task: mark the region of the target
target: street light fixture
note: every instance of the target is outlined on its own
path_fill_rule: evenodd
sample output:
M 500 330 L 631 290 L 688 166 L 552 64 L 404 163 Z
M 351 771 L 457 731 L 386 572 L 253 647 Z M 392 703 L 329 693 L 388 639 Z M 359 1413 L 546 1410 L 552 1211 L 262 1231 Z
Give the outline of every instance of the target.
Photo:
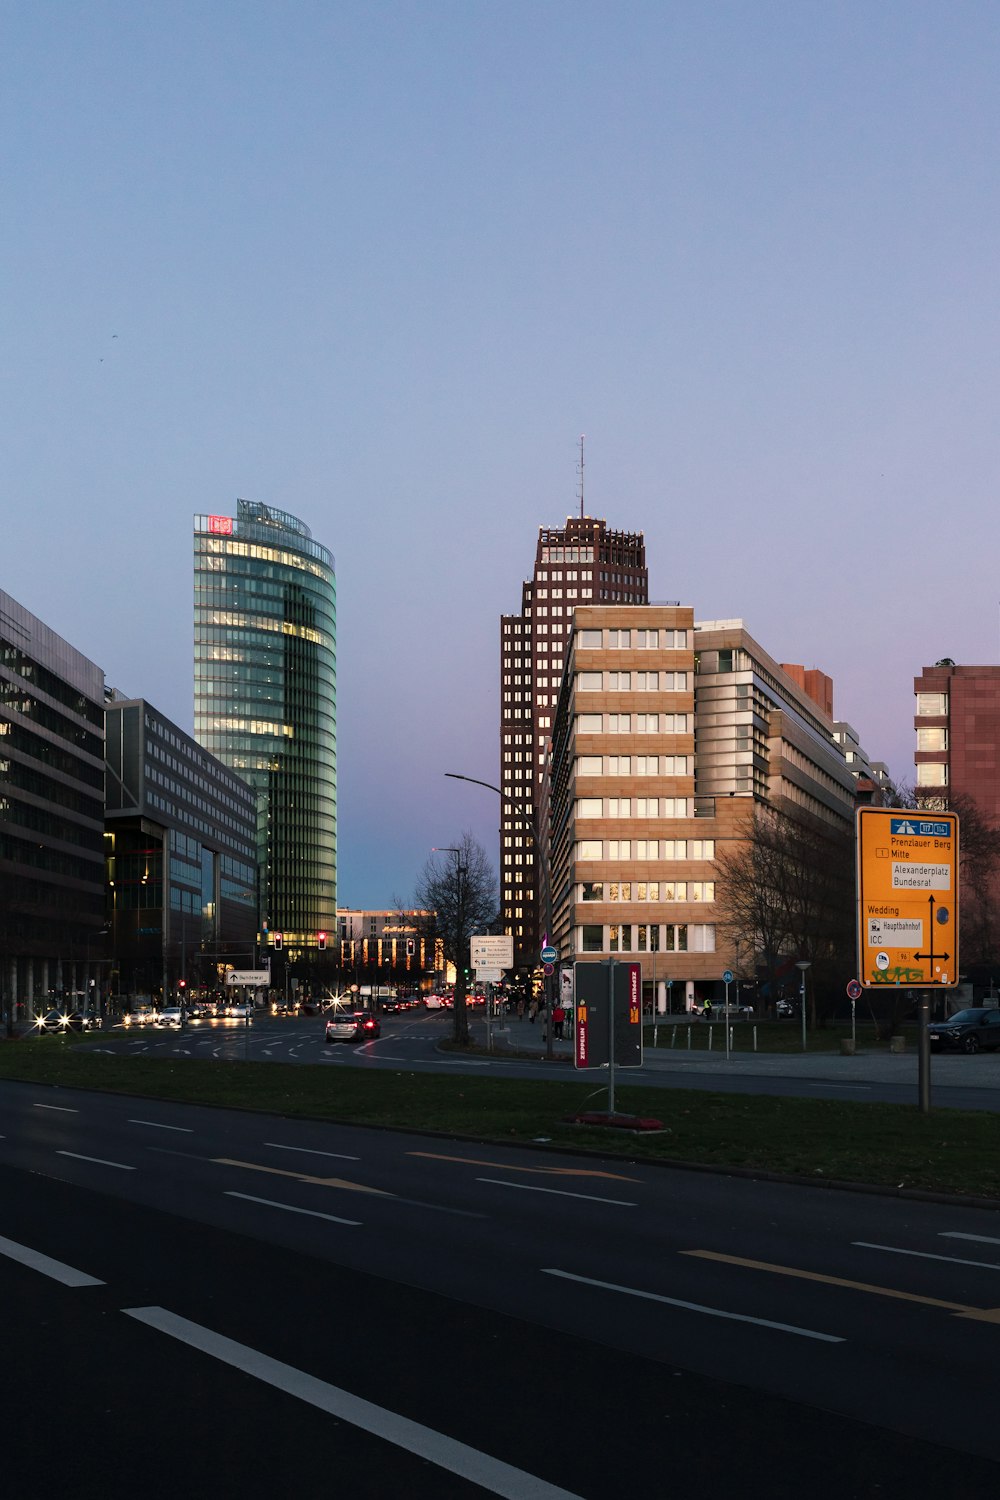
M 800 972 L 800 996 L 802 1040 L 802 1050 L 805 1051 L 807 1047 L 806 1026 L 806 971 L 812 966 L 809 960 L 799 960 L 796 965 Z

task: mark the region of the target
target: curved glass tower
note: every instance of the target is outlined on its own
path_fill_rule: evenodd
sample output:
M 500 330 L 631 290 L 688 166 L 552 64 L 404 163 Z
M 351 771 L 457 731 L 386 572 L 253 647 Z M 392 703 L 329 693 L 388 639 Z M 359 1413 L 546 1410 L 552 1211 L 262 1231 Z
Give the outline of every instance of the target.
M 298 518 L 259 503 L 237 500 L 237 517 L 207 515 L 194 517 L 195 651 L 194 737 L 217 758 L 241 775 L 257 793 L 260 914 L 271 933 L 280 932 L 289 953 L 317 947 L 318 933 L 336 933 L 336 588 L 333 556 Z

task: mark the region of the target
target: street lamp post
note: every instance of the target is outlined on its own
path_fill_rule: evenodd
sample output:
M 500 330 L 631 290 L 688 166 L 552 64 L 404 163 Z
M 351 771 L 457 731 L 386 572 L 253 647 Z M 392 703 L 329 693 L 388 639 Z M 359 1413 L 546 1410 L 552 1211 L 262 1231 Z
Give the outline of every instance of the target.
M 796 962 L 796 966 L 800 972 L 800 997 L 801 1013 L 802 1047 L 803 1052 L 807 1049 L 806 1018 L 806 972 L 811 966 L 810 960 L 801 960 Z

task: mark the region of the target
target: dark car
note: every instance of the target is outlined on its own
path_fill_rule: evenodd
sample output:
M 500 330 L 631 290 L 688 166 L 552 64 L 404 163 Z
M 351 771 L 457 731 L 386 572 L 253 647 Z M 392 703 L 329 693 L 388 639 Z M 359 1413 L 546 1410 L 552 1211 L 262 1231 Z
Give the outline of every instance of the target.
M 51 1010 L 35 1020 L 35 1027 L 39 1032 L 50 1033 L 63 1033 L 67 1030 L 68 1022 L 68 1017 L 66 1013 L 55 1010 Z
M 380 1022 L 371 1013 L 364 1011 L 334 1013 L 326 1020 L 325 1037 L 326 1044 L 338 1041 L 369 1041 L 380 1037 Z
M 928 1035 L 931 1047 L 973 1053 L 982 1050 L 1000 1050 L 1000 1009 L 976 1007 L 962 1010 L 943 1021 L 931 1023 L 928 1027 Z
M 68 1014 L 65 1019 L 66 1028 L 77 1031 L 101 1030 L 103 1024 L 101 1016 L 93 1010 L 75 1011 Z

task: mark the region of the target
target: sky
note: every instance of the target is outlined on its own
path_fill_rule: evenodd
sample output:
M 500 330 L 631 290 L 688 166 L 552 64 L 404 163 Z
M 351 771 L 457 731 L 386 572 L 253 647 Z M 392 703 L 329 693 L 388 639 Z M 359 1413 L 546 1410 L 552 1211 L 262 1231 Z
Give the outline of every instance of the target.
M 339 905 L 405 905 L 432 850 L 471 832 L 496 860 L 499 799 L 444 772 L 498 782 L 499 615 L 518 611 L 539 530 L 579 512 L 579 435 L 586 434 L 585 511 L 645 534 L 651 598 L 692 604 L 696 619 L 741 618 L 769 655 L 830 673 L 836 712 L 898 779 L 913 780 L 913 676 L 939 659 L 995 664 L 1000 644 L 995 514 L 1000 462 L 1000 199 L 1000 6 L 972 0 L 310 0 L 4 0 L 0 7 L 0 284 L 0 586 L 105 670 L 109 684 L 149 701 L 189 732 L 193 721 L 192 517 L 255 499 L 299 515 L 336 555 L 338 590 Z

